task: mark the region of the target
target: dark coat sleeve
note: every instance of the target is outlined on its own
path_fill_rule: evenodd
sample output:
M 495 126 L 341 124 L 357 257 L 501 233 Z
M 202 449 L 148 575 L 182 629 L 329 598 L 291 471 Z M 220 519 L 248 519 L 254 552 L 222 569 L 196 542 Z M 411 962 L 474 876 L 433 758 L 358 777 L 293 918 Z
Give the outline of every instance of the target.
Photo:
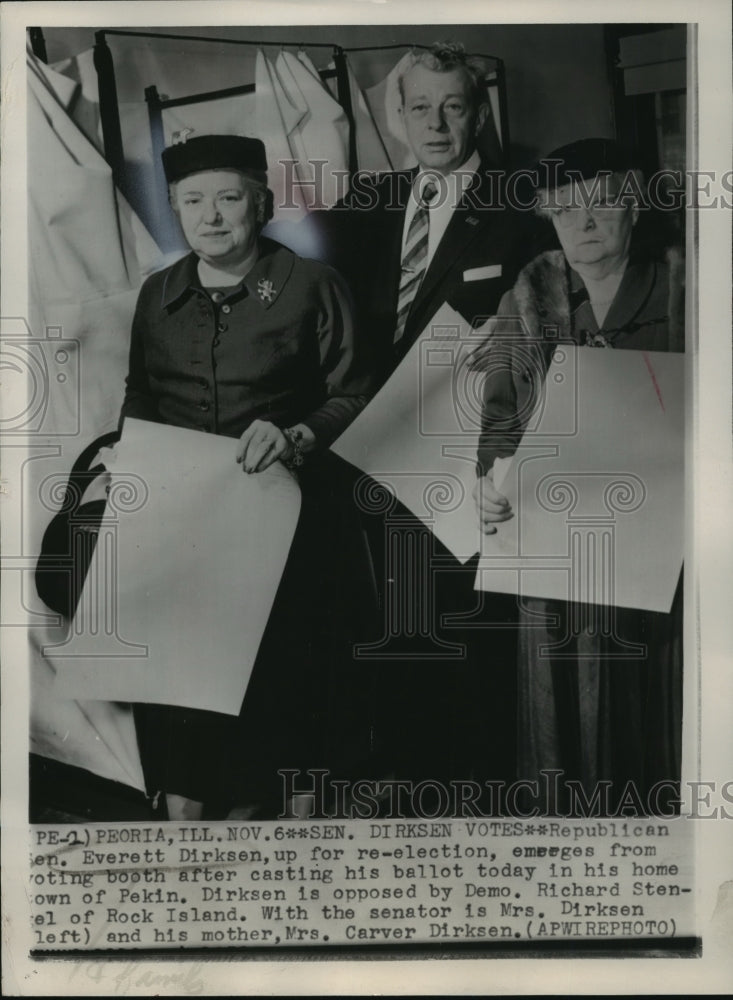
M 157 276 L 152 276 L 144 284 L 139 294 L 132 325 L 128 372 L 124 399 L 120 419 L 120 427 L 125 417 L 132 417 L 157 422 L 161 421 L 156 398 L 151 389 L 148 377 L 145 354 L 145 344 L 147 328 L 151 311 L 150 303 L 153 292 L 153 279 Z
M 318 292 L 321 305 L 317 331 L 321 368 L 326 385 L 327 399 L 302 421 L 313 431 L 320 446 L 326 447 L 334 441 L 364 407 L 374 390 L 374 381 L 364 339 L 355 336 L 354 309 L 348 287 L 339 274 L 329 268 L 323 267 L 319 269 Z
M 483 476 L 490 472 L 496 458 L 511 456 L 517 450 L 529 421 L 539 402 L 544 381 L 555 346 L 554 340 L 538 340 L 520 316 L 520 311 L 513 291 L 508 291 L 502 298 L 496 316 L 491 318 L 482 330 L 488 335 L 474 357 L 473 367 L 486 373 L 482 393 L 482 413 L 478 452 L 477 474 Z

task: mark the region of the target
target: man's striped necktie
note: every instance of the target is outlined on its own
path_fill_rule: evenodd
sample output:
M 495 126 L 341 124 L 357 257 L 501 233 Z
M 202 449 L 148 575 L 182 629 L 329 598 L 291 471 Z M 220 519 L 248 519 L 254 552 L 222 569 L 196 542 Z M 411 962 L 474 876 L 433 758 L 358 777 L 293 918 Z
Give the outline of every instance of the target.
M 424 184 L 416 210 L 409 227 L 402 259 L 394 342 L 398 343 L 403 335 L 410 310 L 425 273 L 427 262 L 430 206 L 437 193 L 437 186 L 431 179 Z

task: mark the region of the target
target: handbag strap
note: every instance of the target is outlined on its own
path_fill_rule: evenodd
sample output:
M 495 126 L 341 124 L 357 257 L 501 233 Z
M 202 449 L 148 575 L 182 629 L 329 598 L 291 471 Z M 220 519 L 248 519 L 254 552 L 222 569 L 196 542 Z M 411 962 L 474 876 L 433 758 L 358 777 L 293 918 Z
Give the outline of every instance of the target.
M 69 476 L 60 508 L 70 514 L 75 513 L 79 505 L 84 490 L 78 488 L 85 484 L 88 480 L 95 477 L 101 469 L 101 466 L 89 470 L 89 464 L 99 450 L 118 442 L 121 436 L 119 431 L 113 431 L 100 436 L 88 445 L 79 455 L 73 465 Z

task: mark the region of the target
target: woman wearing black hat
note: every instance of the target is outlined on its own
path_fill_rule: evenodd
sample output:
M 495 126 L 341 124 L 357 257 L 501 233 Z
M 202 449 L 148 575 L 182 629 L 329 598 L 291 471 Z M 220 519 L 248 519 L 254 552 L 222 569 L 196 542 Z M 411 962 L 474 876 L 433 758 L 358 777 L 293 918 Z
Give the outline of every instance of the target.
M 365 700 L 348 666 L 355 619 L 370 596 L 353 590 L 369 577 L 359 571 L 359 538 L 347 523 L 349 504 L 339 503 L 337 459 L 324 451 L 366 404 L 372 381 L 354 340 L 349 294 L 337 273 L 316 261 L 305 260 L 259 234 L 273 213 L 264 148 L 260 140 L 233 136 L 201 136 L 164 150 L 163 160 L 171 201 L 192 252 L 170 267 L 150 277 L 141 289 L 133 323 L 129 372 L 122 415 L 236 438 L 231 452 L 247 474 L 257 474 L 279 459 L 298 470 L 303 497 L 299 526 L 239 718 L 164 706 L 135 706 L 138 735 L 149 792 L 165 792 L 170 818 L 225 816 L 232 808 L 255 805 L 274 817 L 283 810 L 280 768 L 330 767 L 336 774 L 351 752 L 358 757 L 363 730 L 350 713 L 356 700 Z
M 520 274 L 514 288 L 503 297 L 491 334 L 501 337 L 503 317 L 521 318 L 529 338 L 489 365 L 490 353 L 485 355 L 486 378 L 476 500 L 482 530 L 488 534 L 514 515 L 506 499 L 494 486 L 492 471 L 495 459 L 515 453 L 559 338 L 594 347 L 657 351 L 684 351 L 683 260 L 677 249 L 655 254 L 648 238 L 642 239 L 638 199 L 642 179 L 630 157 L 613 140 L 585 139 L 553 151 L 538 167 L 537 212 L 551 221 L 561 248 L 540 254 Z M 599 781 L 611 781 L 616 798 L 630 780 L 642 801 L 657 781 L 679 779 L 681 727 L 681 580 L 670 615 L 616 608 L 617 631 L 624 641 L 645 645 L 648 655 L 614 663 L 609 642 L 601 633 L 575 634 L 574 654 L 557 659 L 541 651 L 564 640 L 573 605 L 524 597 L 518 620 L 519 778 L 541 781 L 541 770 L 560 769 L 566 778 L 580 780 L 590 799 Z M 527 343 L 535 363 L 527 364 Z
M 163 160 L 171 201 L 192 252 L 170 267 L 150 277 L 141 288 L 133 324 L 129 374 L 122 414 L 240 438 L 238 454 L 246 472 L 260 471 L 278 459 L 298 458 L 316 447 L 329 445 L 362 408 L 370 388 L 370 379 L 355 349 L 349 294 L 336 272 L 316 262 L 298 258 L 286 248 L 259 235 L 272 214 L 264 147 L 260 140 L 235 136 L 200 136 L 164 150 Z

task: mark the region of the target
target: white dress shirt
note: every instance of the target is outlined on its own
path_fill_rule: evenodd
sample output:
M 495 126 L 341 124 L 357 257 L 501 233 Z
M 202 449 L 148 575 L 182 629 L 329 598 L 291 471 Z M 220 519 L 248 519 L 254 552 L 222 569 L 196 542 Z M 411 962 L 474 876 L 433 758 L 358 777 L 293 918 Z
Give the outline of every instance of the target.
M 430 180 L 437 186 L 438 192 L 430 208 L 429 215 L 429 225 L 426 269 L 431 263 L 438 246 L 448 226 L 454 210 L 460 202 L 463 194 L 469 186 L 480 165 L 480 157 L 478 151 L 474 151 L 467 161 L 457 170 L 446 176 L 440 175 L 433 171 L 421 169 L 414 180 L 405 215 L 402 238 L 402 254 L 404 254 L 405 243 L 410 224 L 418 206 L 418 202 L 425 184 Z

